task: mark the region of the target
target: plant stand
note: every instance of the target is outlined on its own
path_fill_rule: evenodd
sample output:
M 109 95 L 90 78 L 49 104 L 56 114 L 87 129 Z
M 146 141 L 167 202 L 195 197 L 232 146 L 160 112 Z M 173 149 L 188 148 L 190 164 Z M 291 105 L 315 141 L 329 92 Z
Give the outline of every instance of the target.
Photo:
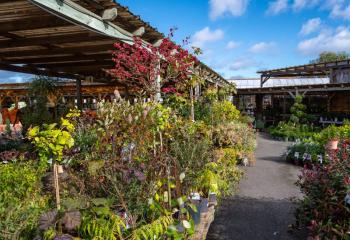
M 201 214 L 200 220 L 200 224 L 197 226 L 196 227 L 194 235 L 189 239 L 191 240 L 201 240 L 206 239 L 207 234 L 210 226 L 214 219 L 215 211 L 215 206 L 210 206 L 208 212 Z

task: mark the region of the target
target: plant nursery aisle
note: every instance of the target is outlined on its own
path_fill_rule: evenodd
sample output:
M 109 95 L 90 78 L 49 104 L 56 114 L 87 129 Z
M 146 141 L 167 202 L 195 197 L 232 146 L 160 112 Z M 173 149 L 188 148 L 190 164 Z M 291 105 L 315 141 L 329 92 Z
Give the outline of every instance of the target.
M 286 149 L 288 143 L 273 140 L 266 134 L 262 133 L 258 135 L 258 146 L 256 152 L 256 166 L 246 168 L 246 174 L 239 187 L 239 191 L 236 196 L 223 201 L 216 214 L 215 219 L 210 228 L 207 239 L 212 240 L 247 240 L 252 239 L 256 240 L 285 239 L 307 239 L 301 232 L 294 230 L 293 232 L 288 226 L 295 223 L 294 212 L 295 206 L 291 200 L 297 198 L 301 197 L 298 187 L 293 184 L 297 180 L 300 168 L 286 162 L 281 156 Z

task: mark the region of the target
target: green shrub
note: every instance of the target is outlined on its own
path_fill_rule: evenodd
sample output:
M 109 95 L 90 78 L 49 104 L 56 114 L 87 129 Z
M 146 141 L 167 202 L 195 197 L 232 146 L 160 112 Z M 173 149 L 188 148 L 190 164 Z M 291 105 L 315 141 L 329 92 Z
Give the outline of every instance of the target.
M 233 122 L 219 125 L 214 129 L 213 134 L 213 140 L 215 145 L 219 147 L 231 147 L 237 150 L 243 151 L 248 153 L 254 151 L 256 144 L 255 134 L 252 128 L 251 128 L 246 124 L 238 122 Z
M 233 104 L 229 101 L 225 100 L 226 101 L 217 101 L 213 103 L 212 110 L 213 125 L 214 125 L 231 122 L 238 120 L 240 116 L 240 113 Z
M 17 239 L 21 237 L 21 239 L 33 239 L 33 235 L 35 232 L 39 216 L 40 216 L 41 212 L 47 208 L 47 202 L 46 198 L 40 195 L 40 187 L 41 189 L 40 179 L 42 175 L 42 171 L 37 169 L 32 162 L 26 163 L 0 165 L 0 239 Z

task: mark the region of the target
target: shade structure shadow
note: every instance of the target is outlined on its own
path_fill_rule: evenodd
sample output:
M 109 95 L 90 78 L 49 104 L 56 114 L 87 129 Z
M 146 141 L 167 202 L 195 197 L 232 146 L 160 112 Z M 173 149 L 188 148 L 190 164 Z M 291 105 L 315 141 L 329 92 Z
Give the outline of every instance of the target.
M 295 219 L 294 214 L 296 205 L 293 202 L 287 199 L 280 200 L 264 198 L 259 199 L 238 197 L 224 200 L 222 204 L 219 208 L 214 221 L 210 227 L 207 237 L 207 240 L 268 240 L 276 239 L 283 240 L 300 240 L 307 239 L 307 232 L 304 230 L 294 230 L 289 226 L 295 223 Z

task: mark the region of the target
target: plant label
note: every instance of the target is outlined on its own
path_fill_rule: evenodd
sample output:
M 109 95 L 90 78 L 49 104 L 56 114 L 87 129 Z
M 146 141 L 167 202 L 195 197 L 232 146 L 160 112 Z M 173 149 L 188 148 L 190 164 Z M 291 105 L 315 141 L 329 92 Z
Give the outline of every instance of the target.
M 345 196 L 345 200 L 346 204 L 350 205 L 350 193 L 347 193 L 346 198 Z
M 294 158 L 298 159 L 300 154 L 298 153 L 300 152 L 295 152 L 294 154 Z

